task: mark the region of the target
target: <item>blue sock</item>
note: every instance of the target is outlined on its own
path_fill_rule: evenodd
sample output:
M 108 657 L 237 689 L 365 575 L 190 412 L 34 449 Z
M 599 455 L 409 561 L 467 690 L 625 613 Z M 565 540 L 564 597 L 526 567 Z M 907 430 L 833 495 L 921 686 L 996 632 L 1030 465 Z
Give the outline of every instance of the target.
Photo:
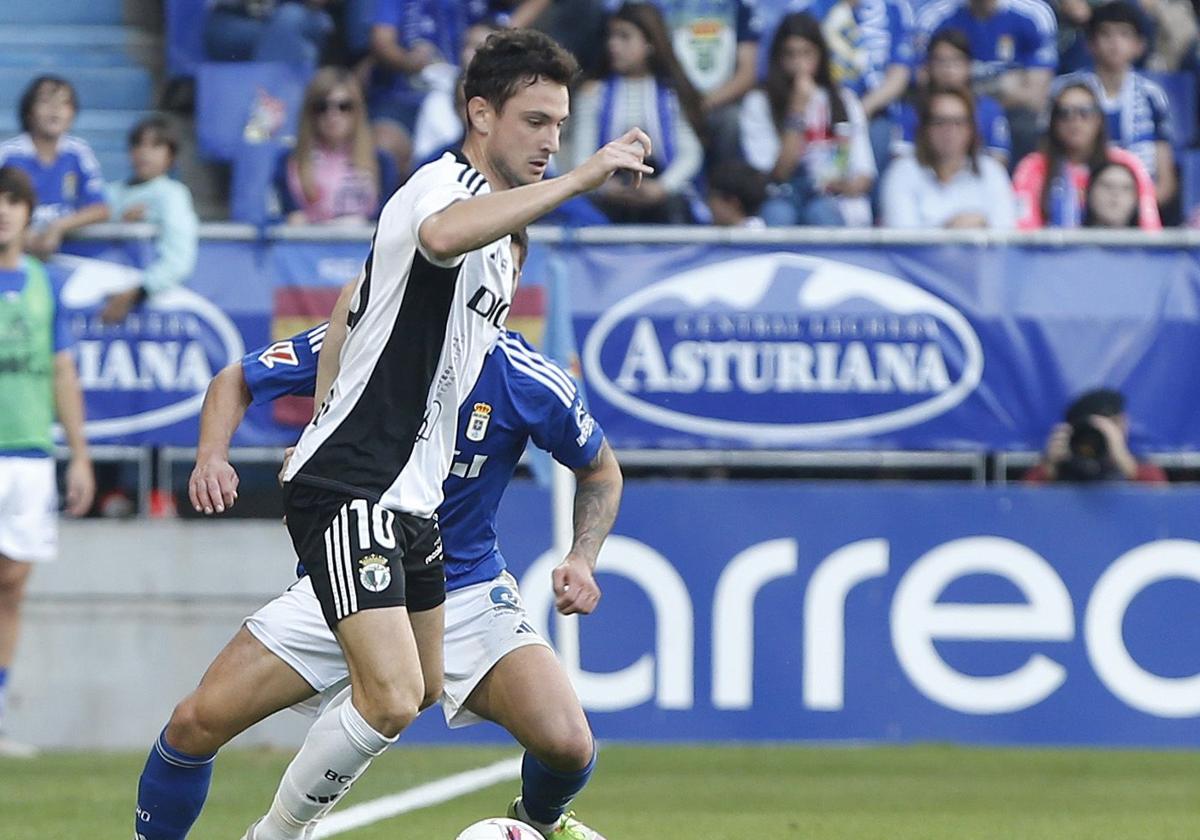
M 8 667 L 0 667 L 0 728 L 2 726 L 7 703 L 7 689 Z
M 193 756 L 180 752 L 166 743 L 164 730 L 151 750 L 139 782 L 134 836 L 146 840 L 183 840 L 199 815 L 207 797 L 215 754 L 206 756 Z
M 585 787 L 595 767 L 597 755 L 594 747 L 591 759 L 585 767 L 572 773 L 560 773 L 548 767 L 527 751 L 524 755 L 521 774 L 522 780 L 522 790 L 521 803 L 526 814 L 535 821 L 547 825 L 557 821 L 573 798 Z

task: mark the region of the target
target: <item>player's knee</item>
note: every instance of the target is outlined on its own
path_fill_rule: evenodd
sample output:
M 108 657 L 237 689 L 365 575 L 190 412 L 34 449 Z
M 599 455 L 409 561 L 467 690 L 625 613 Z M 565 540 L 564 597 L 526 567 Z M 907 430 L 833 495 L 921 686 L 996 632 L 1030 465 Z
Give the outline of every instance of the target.
M 215 752 L 227 742 L 228 726 L 211 707 L 194 694 L 188 696 L 175 707 L 166 730 L 166 740 L 169 745 L 185 753 L 193 755 L 205 755 Z
M 423 685 L 414 690 L 409 687 L 398 687 L 387 689 L 377 689 L 368 693 L 364 698 L 363 706 L 359 710 L 363 717 L 377 732 L 388 738 L 396 736 L 415 720 L 421 709 L 420 703 L 423 690 Z
M 559 772 L 572 773 L 583 769 L 591 761 L 594 751 L 594 740 L 590 729 L 585 720 L 572 720 L 563 720 L 550 730 L 550 737 L 535 755 L 547 766 Z

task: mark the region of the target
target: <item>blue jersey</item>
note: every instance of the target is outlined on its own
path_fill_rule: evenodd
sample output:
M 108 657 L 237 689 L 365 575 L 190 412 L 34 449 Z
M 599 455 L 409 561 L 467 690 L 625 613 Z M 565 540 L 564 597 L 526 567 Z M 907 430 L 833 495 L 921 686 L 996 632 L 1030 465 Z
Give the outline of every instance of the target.
M 1006 114 L 998 100 L 986 95 L 978 95 L 975 99 L 977 129 L 982 147 L 990 153 L 1001 155 L 1006 159 L 1011 156 L 1011 139 L 1010 128 Z M 915 140 L 918 118 L 916 109 L 911 102 L 905 101 L 900 106 L 898 117 L 901 139 L 892 145 L 892 150 L 894 154 L 911 152 Z
M 912 11 L 907 0 L 863 0 L 851 5 L 841 0 L 793 0 L 789 8 L 791 12 L 805 12 L 820 21 L 830 51 L 831 65 L 835 81 L 849 88 L 861 98 L 881 85 L 888 66 L 899 65 L 910 68 L 914 65 L 915 55 Z
M 1054 70 L 1057 65 L 1057 26 L 1054 13 L 1043 0 L 999 0 L 994 14 L 986 18 L 975 18 L 964 0 L 934 0 L 921 8 L 917 16 L 918 36 L 922 53 L 931 36 L 942 30 L 957 29 L 967 36 L 973 60 L 973 76 L 978 80 L 989 80 L 1009 70 L 1039 68 Z
M 66 136 L 60 139 L 56 159 L 48 165 L 39 159 L 31 137 L 26 132 L 0 144 L 0 165 L 14 165 L 25 171 L 31 178 L 38 202 L 32 221 L 34 229 L 40 229 L 55 220 L 89 206 L 105 203 L 104 182 L 96 156 L 89 145 L 78 137 Z
M 518 333 L 503 331 L 484 363 L 474 388 L 459 410 L 455 458 L 443 486 L 444 496 L 438 515 L 445 557 L 447 591 L 490 580 L 507 568 L 496 539 L 496 515 L 499 503 L 529 440 L 569 468 L 585 467 L 598 455 L 604 433 L 585 408 L 573 380 L 562 368 L 533 349 Z M 286 395 L 312 395 L 315 385 L 318 359 L 327 323 L 308 331 L 248 353 L 241 361 L 246 383 L 256 405 Z
M 1108 134 L 1110 142 L 1136 155 L 1152 178 L 1157 174 L 1157 142 L 1174 143 L 1175 135 L 1171 111 L 1166 94 L 1158 83 L 1134 71 L 1127 72 L 1120 91 L 1110 98 L 1095 72 L 1080 71 L 1058 77 L 1054 82 L 1051 97 L 1064 86 L 1083 82 L 1096 92 L 1102 109 L 1106 116 Z

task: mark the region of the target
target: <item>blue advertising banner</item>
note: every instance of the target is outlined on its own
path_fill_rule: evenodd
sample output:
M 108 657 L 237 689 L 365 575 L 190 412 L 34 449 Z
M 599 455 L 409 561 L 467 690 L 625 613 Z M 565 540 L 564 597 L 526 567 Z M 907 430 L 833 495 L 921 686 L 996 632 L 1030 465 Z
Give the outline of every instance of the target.
M 1200 746 L 1200 490 L 989 488 L 739 482 L 632 481 L 626 485 L 621 514 L 597 566 L 603 597 L 597 611 L 564 635 L 554 624 L 549 570 L 561 559 L 552 553 L 547 496 L 531 484 L 513 485 L 501 510 L 498 533 L 534 624 L 556 637 L 564 661 L 578 663 L 573 679 L 597 733 L 604 738 L 684 740 L 828 739 L 1179 746 Z M 447 736 L 438 716 L 426 715 L 405 738 L 500 737 L 485 727 Z
M 1200 328 L 1200 255 L 1186 248 L 982 246 L 967 245 L 805 246 L 802 253 L 773 246 L 566 245 L 534 246 L 508 321 L 537 344 L 549 325 L 553 356 L 572 363 L 572 332 L 591 407 L 617 448 L 1038 450 L 1072 396 L 1101 384 L 1122 389 L 1128 396 L 1134 445 L 1159 452 L 1200 447 Z M 86 395 L 90 436 L 98 443 L 193 445 L 202 394 L 209 377 L 247 350 L 298 332 L 326 318 L 340 285 L 358 276 L 367 242 L 232 241 L 202 240 L 196 273 L 185 288 L 155 300 L 118 326 L 101 325 L 97 314 L 105 294 L 136 283 L 136 273 L 117 267 L 144 265 L 151 255 L 149 242 L 73 243 L 76 254 L 103 259 L 72 277 L 68 298 Z M 236 446 L 292 444 L 309 406 L 287 403 L 253 408 L 235 440 Z
M 1185 249 L 922 246 L 805 246 L 802 252 L 758 247 L 606 245 L 558 248 L 554 257 L 565 262 L 584 377 L 594 413 L 619 448 L 770 448 L 1037 449 L 1074 395 L 1100 385 L 1119 388 L 1128 396 L 1135 443 L 1155 449 L 1195 448 L 1200 441 L 1200 402 L 1187 397 L 1200 385 L 1200 366 L 1181 362 L 1200 353 L 1200 257 Z

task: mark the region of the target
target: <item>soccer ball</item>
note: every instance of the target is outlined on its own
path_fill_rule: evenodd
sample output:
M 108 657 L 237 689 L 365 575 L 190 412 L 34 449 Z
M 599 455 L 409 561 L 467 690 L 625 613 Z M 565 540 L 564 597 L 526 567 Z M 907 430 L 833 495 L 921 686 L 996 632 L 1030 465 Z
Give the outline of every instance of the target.
M 508 818 L 491 818 L 473 824 L 462 831 L 455 840 L 543 840 L 542 836 L 537 830 L 523 822 Z

